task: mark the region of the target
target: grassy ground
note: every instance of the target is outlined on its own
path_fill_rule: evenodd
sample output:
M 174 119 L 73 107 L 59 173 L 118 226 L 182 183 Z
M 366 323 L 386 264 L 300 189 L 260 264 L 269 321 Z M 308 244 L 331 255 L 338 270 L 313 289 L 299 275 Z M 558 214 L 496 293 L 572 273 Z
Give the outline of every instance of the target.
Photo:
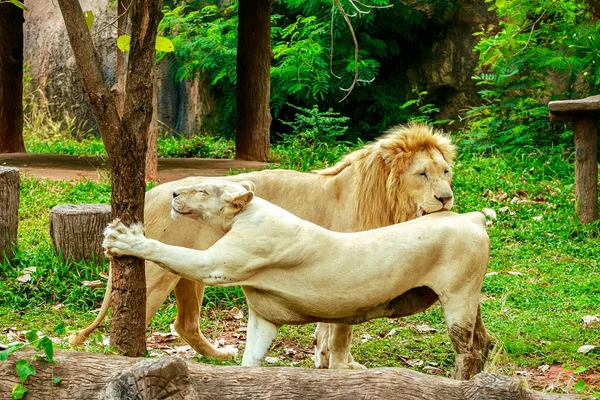
M 584 316 L 600 316 L 600 224 L 581 225 L 575 218 L 573 188 L 573 159 L 559 149 L 550 149 L 536 154 L 516 156 L 463 154 L 459 158 L 455 170 L 456 211 L 462 212 L 492 208 L 498 214 L 488 230 L 492 245 L 491 261 L 483 289 L 484 299 L 482 309 L 484 321 L 494 340 L 495 349 L 487 370 L 522 377 L 526 385 L 549 391 L 590 393 L 600 390 L 600 347 L 584 354 L 577 351 L 582 344 L 600 346 L 598 323 L 585 327 Z M 103 289 L 94 289 L 82 286 L 80 281 L 97 279 L 106 265 L 83 264 L 63 266 L 52 257 L 48 229 L 49 209 L 58 203 L 109 202 L 109 186 L 105 184 L 53 182 L 24 177 L 22 182 L 19 236 L 19 254 L 12 265 L 0 265 L 0 342 L 10 340 L 15 331 L 34 329 L 50 332 L 60 321 L 72 329 L 78 329 L 90 323 L 103 295 Z M 399 366 L 447 376 L 453 364 L 453 352 L 439 307 L 435 306 L 425 313 L 401 320 L 378 320 L 358 326 L 355 330 L 352 350 L 356 360 L 368 367 Z M 207 305 L 200 325 L 208 337 L 239 345 L 243 350 L 245 306 L 239 289 L 210 288 L 205 299 Z M 310 367 L 313 325 L 283 328 L 268 358 L 271 364 Z M 177 312 L 171 298 L 152 322 L 151 331 L 167 332 Z M 30 282 L 21 283 L 17 280 L 25 267 L 36 266 Z M 94 340 L 91 350 L 107 351 L 100 336 Z M 106 334 L 107 323 L 100 332 Z M 176 341 L 171 347 L 184 345 Z

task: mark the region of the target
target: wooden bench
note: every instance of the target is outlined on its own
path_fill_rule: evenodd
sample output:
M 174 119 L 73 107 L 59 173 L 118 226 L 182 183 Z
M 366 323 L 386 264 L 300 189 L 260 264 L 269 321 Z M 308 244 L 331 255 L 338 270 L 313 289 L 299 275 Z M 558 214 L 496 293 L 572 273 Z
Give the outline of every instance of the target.
M 550 122 L 573 122 L 575 150 L 575 188 L 576 204 L 580 221 L 587 224 L 598 219 L 598 191 L 597 128 L 596 124 L 600 116 L 600 95 L 577 100 L 567 100 L 553 101 L 548 104 Z

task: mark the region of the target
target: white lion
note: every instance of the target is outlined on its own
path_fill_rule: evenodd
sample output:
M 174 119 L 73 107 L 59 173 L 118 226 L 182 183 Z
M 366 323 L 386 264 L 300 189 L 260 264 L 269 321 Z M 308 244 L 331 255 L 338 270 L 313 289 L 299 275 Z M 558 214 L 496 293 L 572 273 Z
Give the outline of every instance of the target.
M 207 180 L 197 185 L 173 190 L 172 214 L 183 225 L 190 218 L 206 223 L 217 232 L 227 233 L 211 247 L 204 251 L 169 245 L 144 237 L 140 224 L 128 228 L 116 220 L 106 229 L 104 245 L 108 256 L 130 255 L 150 260 L 177 275 L 209 285 L 233 286 L 241 285 L 247 298 L 249 313 L 247 340 L 242 365 L 261 365 L 280 325 L 319 322 L 354 324 L 380 317 L 401 317 L 423 311 L 439 300 L 456 353 L 454 378 L 468 379 L 483 368 L 490 341 L 480 315 L 480 292 L 489 258 L 489 240 L 485 228 L 485 218 L 481 213 L 457 214 L 450 212 L 441 212 L 396 225 L 362 232 L 346 233 L 333 232 L 297 217 L 281 208 L 253 195 L 254 185 L 251 181 L 238 183 L 217 180 Z
M 428 213 L 451 209 L 454 203 L 452 187 L 452 166 L 455 150 L 450 138 L 429 126 L 421 124 L 409 124 L 391 129 L 381 138 L 349 154 L 331 168 L 311 173 L 303 173 L 291 170 L 266 170 L 221 178 L 228 181 L 252 181 L 256 187 L 256 195 L 265 199 L 306 220 L 333 231 L 346 232 L 373 229 L 409 220 Z M 203 336 L 198 323 L 205 285 L 172 274 L 149 260 L 146 264 L 146 285 L 147 289 L 146 318 L 147 325 L 174 289 L 177 305 L 177 316 L 174 326 L 179 335 L 199 353 L 207 357 L 222 360 L 232 358 L 235 354 L 230 348 L 217 348 Z M 208 248 L 222 237 L 223 232 L 216 232 L 203 223 L 191 219 L 184 225 L 170 218 L 172 194 L 174 188 L 200 184 L 206 177 L 191 177 L 182 180 L 163 184 L 147 192 L 144 215 L 146 236 L 168 244 L 203 250 Z M 319 323 L 316 330 L 315 365 L 321 368 L 336 368 L 346 365 L 352 357 L 349 353 L 352 329 L 351 325 Z M 100 325 L 109 308 L 111 295 L 111 284 L 109 280 L 100 312 L 91 325 L 69 338 L 72 345 L 81 344 L 90 333 Z

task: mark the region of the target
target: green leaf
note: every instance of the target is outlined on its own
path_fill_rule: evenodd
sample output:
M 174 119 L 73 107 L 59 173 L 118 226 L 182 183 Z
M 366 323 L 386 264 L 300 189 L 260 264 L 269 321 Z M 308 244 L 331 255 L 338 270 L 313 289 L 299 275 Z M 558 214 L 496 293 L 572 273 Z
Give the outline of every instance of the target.
M 24 346 L 24 344 L 22 343 L 16 343 L 9 345 L 9 346 L 6 350 L 0 351 L 0 361 L 2 362 L 6 361 L 9 355 L 16 351 Z
M 24 395 L 29 390 L 22 384 L 18 384 L 13 387 L 13 390 L 11 394 L 11 398 L 14 399 L 22 399 Z
M 158 51 L 165 52 L 173 52 L 175 49 L 173 44 L 171 40 L 165 37 L 161 36 L 157 36 L 156 39 L 155 49 Z
M 122 35 L 117 38 L 117 46 L 122 52 L 126 52 L 130 51 L 130 45 L 131 37 L 128 35 Z
M 576 374 L 580 374 L 586 371 L 587 369 L 586 367 L 582 366 L 581 366 L 574 370 L 575 375 Z
M 53 344 L 51 340 L 49 338 L 45 336 L 40 341 L 36 346 L 39 350 L 41 348 L 46 356 L 48 362 L 49 361 L 53 361 Z
M 26 339 L 31 343 L 39 340 L 39 336 L 38 335 L 37 330 L 33 330 L 26 333 L 25 334 Z
M 56 327 L 54 328 L 53 333 L 61 334 L 65 334 L 66 332 L 65 324 L 61 323 Z
M 90 30 L 91 30 L 94 20 L 95 17 L 94 16 L 93 11 L 89 10 L 83 12 L 84 18 L 89 31 Z
M 62 381 L 62 379 L 61 378 L 53 377 L 52 380 L 53 385 L 59 385 Z
M 18 374 L 21 381 L 24 382 L 28 376 L 33 375 L 36 373 L 34 367 L 27 360 L 23 359 L 20 359 L 16 364 L 16 368 L 17 374 Z
M 495 3 L 496 7 L 500 8 L 504 7 L 504 6 L 506 2 L 506 0 L 496 0 Z
M 578 392 L 580 392 L 584 390 L 585 386 L 585 382 L 581 379 L 579 379 L 577 383 L 573 386 L 573 389 Z
M 22 9 L 26 11 L 28 10 L 23 3 L 17 0 L 9 0 L 7 1 Z

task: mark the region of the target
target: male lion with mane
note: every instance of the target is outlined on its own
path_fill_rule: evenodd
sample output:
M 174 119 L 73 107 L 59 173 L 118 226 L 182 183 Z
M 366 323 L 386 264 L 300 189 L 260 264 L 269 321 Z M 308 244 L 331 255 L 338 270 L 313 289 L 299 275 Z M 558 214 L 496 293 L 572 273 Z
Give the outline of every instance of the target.
M 366 231 L 342 233 L 331 231 L 299 218 L 277 206 L 253 195 L 254 184 L 248 181 L 234 182 L 207 179 L 199 184 L 173 190 L 172 217 L 199 220 L 226 234 L 206 251 L 168 245 L 144 237 L 141 223 L 126 227 L 118 219 L 107 227 L 103 244 L 108 256 L 128 255 L 150 260 L 178 275 L 209 285 L 242 286 L 248 305 L 248 330 L 242 366 L 261 366 L 281 325 L 320 322 L 355 324 L 381 317 L 398 318 L 424 311 L 439 300 L 456 354 L 453 376 L 457 379 L 469 379 L 483 369 L 491 342 L 480 315 L 480 294 L 489 259 L 490 242 L 485 228 L 485 216 L 479 212 L 460 214 L 446 211 L 432 214 L 403 223 Z
M 348 232 L 378 228 L 410 220 L 427 214 L 451 209 L 454 203 L 452 187 L 452 166 L 456 150 L 449 137 L 427 125 L 410 124 L 390 129 L 386 134 L 374 142 L 345 156 L 340 162 L 330 168 L 310 173 L 304 173 L 291 170 L 266 170 L 221 178 L 228 181 L 252 181 L 256 188 L 256 195 L 279 206 L 301 218 L 333 231 Z M 223 360 L 235 357 L 237 350 L 230 348 L 218 349 L 203 336 L 199 329 L 198 323 L 205 285 L 168 272 L 152 262 L 146 261 L 147 300 L 146 323 L 150 321 L 173 289 L 177 303 L 176 331 L 197 352 L 207 357 Z M 224 232 L 216 232 L 201 221 L 172 219 L 170 214 L 173 191 L 177 187 L 197 185 L 207 178 L 191 177 L 160 185 L 147 192 L 144 213 L 146 236 L 164 243 L 201 250 L 207 249 L 223 236 Z M 349 352 L 352 325 L 319 323 L 316 333 L 315 363 L 318 368 L 360 368 L 359 364 L 353 363 Z M 111 285 L 109 279 L 104 300 L 99 314 L 93 323 L 69 339 L 72 345 L 80 344 L 103 320 L 110 304 Z

